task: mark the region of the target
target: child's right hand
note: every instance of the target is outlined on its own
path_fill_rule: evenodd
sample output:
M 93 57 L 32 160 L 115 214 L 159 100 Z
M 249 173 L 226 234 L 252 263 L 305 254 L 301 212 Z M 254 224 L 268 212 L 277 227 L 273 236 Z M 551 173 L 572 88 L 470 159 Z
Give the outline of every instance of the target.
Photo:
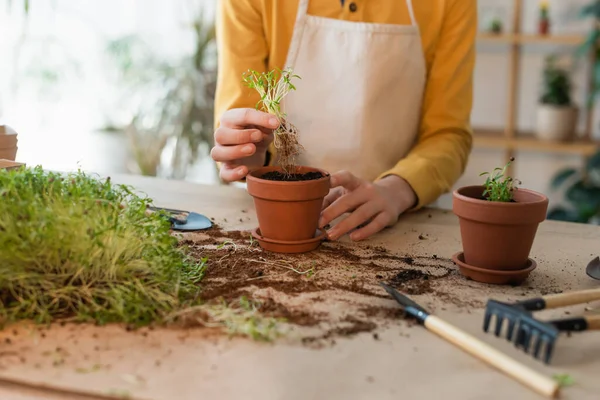
M 221 118 L 219 128 L 214 132 L 215 145 L 211 151 L 211 157 L 216 161 L 221 163 L 220 178 L 227 182 L 237 181 L 244 178 L 250 171 L 264 166 L 268 147 L 273 139 L 273 132 L 280 124 L 277 118 L 270 114 L 250 108 L 239 108 L 226 111 Z

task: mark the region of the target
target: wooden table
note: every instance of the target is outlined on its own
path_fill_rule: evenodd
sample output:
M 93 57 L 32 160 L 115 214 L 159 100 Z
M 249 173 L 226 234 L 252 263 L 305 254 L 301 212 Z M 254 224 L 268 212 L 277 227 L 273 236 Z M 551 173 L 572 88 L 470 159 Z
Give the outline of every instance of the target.
M 125 391 L 136 399 L 174 400 L 201 399 L 259 399 L 263 400 L 354 399 L 537 399 L 541 397 L 420 327 L 407 328 L 399 323 L 378 331 L 379 340 L 374 340 L 370 334 L 340 340 L 333 346 L 317 349 L 287 344 L 261 344 L 245 338 L 206 337 L 200 331 L 154 330 L 143 336 L 115 327 L 54 327 L 42 338 L 24 329 L 14 333 L 11 327 L 0 334 L 0 399 L 91 399 L 98 398 L 38 391 L 9 383 L 16 380 L 106 394 L 112 391 Z M 576 385 L 563 389 L 563 399 L 600 399 L 600 332 L 589 332 L 561 338 L 552 366 L 546 366 L 514 348 L 508 342 L 481 331 L 483 308 L 464 309 L 447 304 L 436 308 L 440 316 L 526 364 L 550 376 L 556 373 L 569 373 Z M 538 264 L 528 285 L 554 285 L 558 291 L 599 287 L 598 283 L 585 276 L 585 266 L 597 253 L 600 240 L 600 227 L 547 221 L 541 225 L 532 253 Z M 205 214 L 230 229 L 253 229 L 256 225 L 252 200 L 244 189 L 229 186 L 205 186 L 182 182 L 132 176 L 112 176 L 113 181 L 132 185 L 154 198 L 158 206 L 191 210 Z M 450 211 L 427 209 L 406 216 L 394 227 L 370 239 L 370 243 L 400 252 L 410 247 L 412 252 L 448 258 L 461 248 L 457 219 Z M 465 298 L 484 301 L 490 297 L 515 300 L 522 296 L 522 288 L 488 286 L 465 281 L 454 288 Z M 249 219 L 239 222 L 241 209 L 247 209 Z M 442 299 L 430 298 L 427 304 L 444 305 Z M 582 306 L 569 308 L 574 313 L 584 310 Z M 429 240 L 418 240 L 418 234 L 426 235 Z M 77 370 L 94 366 L 93 371 Z M 586 307 L 599 308 L 596 303 Z

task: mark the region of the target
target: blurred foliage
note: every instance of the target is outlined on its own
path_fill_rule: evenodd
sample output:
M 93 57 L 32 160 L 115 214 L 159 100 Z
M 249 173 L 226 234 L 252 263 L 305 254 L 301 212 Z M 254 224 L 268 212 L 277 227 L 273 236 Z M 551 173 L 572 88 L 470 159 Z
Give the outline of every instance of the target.
M 591 157 L 588 161 L 582 171 L 572 168 L 566 168 L 557 172 L 552 179 L 550 187 L 554 190 L 563 189 L 565 194 L 565 199 L 567 206 L 557 206 L 550 210 L 547 219 L 573 222 L 598 224 L 600 220 L 600 151 Z
M 122 129 L 128 134 L 139 173 L 154 176 L 158 175 L 161 156 L 167 144 L 174 141 L 174 149 L 171 165 L 166 177 L 180 179 L 185 178 L 189 166 L 195 163 L 200 155 L 200 149 L 203 144 L 209 150 L 213 145 L 214 100 L 216 85 L 216 65 L 210 65 L 216 58 L 212 57 L 215 43 L 215 26 L 212 20 L 207 22 L 201 11 L 190 26 L 194 36 L 194 47 L 192 52 L 180 59 L 170 62 L 159 55 L 153 53 L 152 48 L 136 35 L 127 36 L 110 42 L 107 47 L 107 51 L 117 67 L 121 89 L 125 90 L 123 96 L 128 106 L 134 105 L 135 109 L 127 127 Z
M 593 84 L 593 88 L 588 99 L 589 104 L 594 101 L 595 97 L 600 93 L 600 50 L 597 45 L 598 41 L 600 38 L 600 0 L 594 0 L 582 7 L 580 11 L 579 16 L 584 19 L 588 18 L 592 20 L 592 26 L 584 42 L 577 50 L 577 54 L 580 56 L 586 57 L 594 51 L 596 55 L 596 61 L 593 66 L 593 70 L 595 77 Z
M 23 0 L 23 6 L 25 14 L 28 14 L 30 9 L 30 0 Z M 8 9 L 10 10 L 11 9 L 13 4 L 13 0 L 7 0 Z
M 600 224 L 600 151 L 587 161 L 584 167 L 580 170 L 573 168 L 566 168 L 557 172 L 552 179 L 550 185 L 553 190 L 563 189 L 566 206 L 557 206 L 548 211 L 548 219 L 593 224 Z M 600 35 L 600 0 L 595 0 L 582 7 L 580 14 L 580 18 L 591 18 L 592 26 L 584 42 L 577 50 L 577 55 L 585 57 L 595 51 L 596 57 L 596 63 L 592 66 L 595 77 L 592 90 L 587 101 L 590 106 L 600 92 L 600 52 L 597 45 Z

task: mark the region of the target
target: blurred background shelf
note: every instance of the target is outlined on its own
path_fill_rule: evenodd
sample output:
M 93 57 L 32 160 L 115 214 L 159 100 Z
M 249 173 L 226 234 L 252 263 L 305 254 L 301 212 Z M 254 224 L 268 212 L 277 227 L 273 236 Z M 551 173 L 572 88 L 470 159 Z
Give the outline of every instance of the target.
M 600 147 L 598 142 L 593 141 L 593 112 L 595 105 L 593 101 L 579 107 L 579 113 L 583 119 L 585 127 L 583 132 L 577 132 L 577 127 L 571 136 L 579 139 L 567 142 L 552 142 L 540 139 L 533 132 L 521 132 L 517 127 L 518 114 L 520 110 L 519 98 L 523 76 L 521 65 L 523 60 L 522 47 L 528 44 L 546 44 L 556 46 L 564 45 L 576 50 L 587 43 L 589 36 L 581 34 L 552 34 L 551 28 L 546 33 L 539 31 L 532 33 L 524 33 L 523 22 L 525 11 L 525 0 L 512 0 L 513 11 L 512 16 L 512 22 L 509 29 L 498 26 L 496 30 L 483 31 L 477 34 L 477 41 L 481 43 L 504 44 L 509 46 L 506 56 L 508 64 L 507 89 L 507 101 L 503 127 L 495 130 L 474 128 L 474 147 L 504 151 L 504 162 L 507 163 L 517 150 L 522 150 L 580 156 L 584 158 L 584 162 L 596 153 Z M 597 45 L 590 47 L 588 60 L 590 68 L 589 76 L 584 85 L 588 92 L 594 92 L 596 83 L 596 65 Z M 513 174 L 515 166 L 511 165 L 508 170 L 508 174 Z
M 600 143 L 587 138 L 582 138 L 567 142 L 551 141 L 542 140 L 536 137 L 534 132 L 519 132 L 513 137 L 507 137 L 504 131 L 499 130 L 481 129 L 474 129 L 474 145 L 481 148 L 494 149 L 522 150 L 575 155 L 586 157 L 590 157 L 596 153 L 600 147 Z
M 503 43 L 510 44 L 543 44 L 566 45 L 574 45 L 576 46 L 581 45 L 585 42 L 586 38 L 584 35 L 548 35 L 526 34 L 503 34 L 485 33 L 483 32 L 478 34 L 478 41 Z

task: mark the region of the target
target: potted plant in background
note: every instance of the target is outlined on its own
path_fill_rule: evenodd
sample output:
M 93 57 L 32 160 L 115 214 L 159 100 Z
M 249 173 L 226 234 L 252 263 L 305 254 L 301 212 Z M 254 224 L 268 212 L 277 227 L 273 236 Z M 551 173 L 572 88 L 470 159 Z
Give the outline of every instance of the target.
M 488 32 L 492 34 L 501 34 L 503 31 L 503 25 L 502 20 L 498 17 L 493 17 L 489 24 L 488 31 Z
M 251 70 L 244 74 L 244 80 L 248 87 L 255 89 L 260 94 L 260 99 L 256 106 L 277 117 L 280 122 L 279 126 L 274 132 L 274 144 L 278 154 L 278 165 L 263 167 L 249 173 L 246 180 L 248 192 L 254 199 L 259 227 L 253 231 L 253 235 L 264 249 L 276 252 L 290 253 L 307 252 L 315 249 L 325 237 L 326 233 L 317 231 L 323 200 L 330 190 L 330 176 L 328 172 L 314 167 L 296 165 L 296 157 L 303 149 L 298 140 L 298 130 L 287 118 L 281 107 L 281 101 L 295 88 L 291 80 L 299 77 L 288 69 L 283 71 L 277 70 L 261 73 Z
M 465 276 L 480 282 L 501 284 L 522 282 L 536 266 L 535 260 L 528 258 L 537 232 L 538 225 L 545 220 L 549 201 L 545 195 L 526 189 L 516 187 L 518 181 L 506 175 L 506 168 L 515 160 L 511 158 L 504 168 L 496 168 L 492 174 L 485 172 L 481 176 L 488 175 L 483 185 L 461 187 L 453 192 L 453 211 L 459 220 L 463 251 L 455 254 L 452 258 Z
M 543 91 L 539 101 L 537 112 L 537 127 L 536 134 L 540 139 L 550 141 L 569 141 L 573 139 L 575 134 L 578 118 L 578 107 L 573 104 L 571 96 L 572 85 L 568 71 L 557 66 L 555 56 L 547 57 L 543 75 Z
M 565 205 L 559 205 L 551 209 L 548 214 L 548 219 L 553 220 L 600 225 L 600 152 L 598 152 L 587 161 L 583 170 L 578 170 L 574 168 L 566 168 L 558 171 L 554 176 L 551 182 L 551 189 L 555 190 L 564 189 L 564 195 Z

